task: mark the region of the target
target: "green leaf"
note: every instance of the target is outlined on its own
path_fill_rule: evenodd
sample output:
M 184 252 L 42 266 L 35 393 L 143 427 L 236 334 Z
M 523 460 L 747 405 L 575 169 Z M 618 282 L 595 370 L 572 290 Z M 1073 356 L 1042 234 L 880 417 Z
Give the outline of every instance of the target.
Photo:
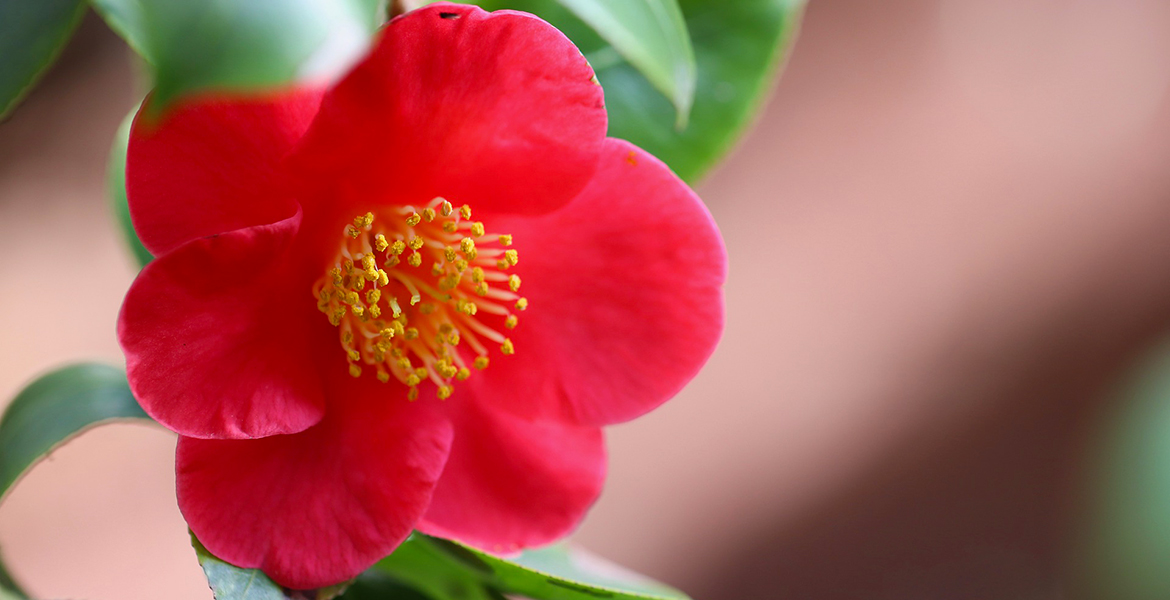
M 315 590 L 288 590 L 273 581 L 259 569 L 246 569 L 235 566 L 212 555 L 192 533 L 191 538 L 197 559 L 204 572 L 216 600 L 331 600 L 342 597 L 354 582 L 346 582 L 332 586 Z M 375 589 L 367 586 L 366 590 Z
M 129 419 L 149 419 L 132 396 L 126 381 L 124 371 L 110 366 L 85 363 L 65 367 L 41 376 L 18 394 L 0 417 L 0 503 L 5 498 L 12 487 L 32 466 L 61 444 L 93 427 L 114 421 Z M 0 589 L 19 598 L 24 595 L 0 562 Z
M 204 572 L 216 600 L 288 600 L 288 597 L 281 588 L 258 569 L 243 569 L 230 564 L 214 556 L 192 535 L 192 542 L 198 561 Z
M 343 594 L 339 596 L 340 600 L 436 600 L 419 591 L 405 585 L 386 575 L 375 570 L 370 570 L 357 578 Z
M 0 4 L 0 83 L 0 119 L 8 115 L 30 90 L 57 57 L 84 14 L 85 5 L 82 0 L 2 0 Z
M 379 24 L 377 14 L 382 2 L 371 0 L 90 0 L 112 29 L 121 35 L 151 65 L 155 81 L 152 106 L 158 108 L 181 94 L 205 89 L 226 90 L 252 90 L 284 84 L 301 79 L 335 74 L 363 53 L 374 28 Z
M 129 419 L 149 419 L 132 396 L 122 369 L 100 364 L 84 363 L 69 366 L 53 371 L 37 379 L 16 396 L 0 418 L 0 500 L 4 499 L 14 483 L 34 464 L 59 445 L 90 428 L 113 421 Z
M 687 596 L 667 586 L 630 573 L 596 559 L 562 547 L 527 552 L 514 560 L 502 559 L 456 542 L 415 533 L 391 555 L 377 565 L 378 569 L 439 600 L 474 600 L 495 598 L 502 594 L 522 596 L 536 600 L 595 600 L 600 597 L 615 600 L 686 600 Z
M 694 98 L 696 82 L 696 63 L 689 33 L 677 0 L 557 0 L 565 7 L 590 26 L 650 82 L 659 91 L 673 103 L 676 113 L 676 129 L 683 129 L 686 125 Z
M 689 30 L 697 67 L 696 92 L 687 127 L 677 131 L 672 106 L 621 53 L 555 0 L 476 0 L 476 4 L 490 10 L 510 8 L 532 12 L 565 32 L 589 58 L 605 91 L 610 124 L 609 135 L 631 141 L 666 162 L 681 178 L 694 183 L 731 149 L 760 110 L 782 64 L 803 12 L 804 0 L 677 0 Z
M 126 116 L 117 131 L 110 152 L 107 165 L 107 187 L 113 209 L 115 213 L 125 241 L 140 269 L 153 259 L 150 252 L 145 248 L 134 230 L 129 212 L 125 180 L 127 149 L 130 130 L 137 108 Z

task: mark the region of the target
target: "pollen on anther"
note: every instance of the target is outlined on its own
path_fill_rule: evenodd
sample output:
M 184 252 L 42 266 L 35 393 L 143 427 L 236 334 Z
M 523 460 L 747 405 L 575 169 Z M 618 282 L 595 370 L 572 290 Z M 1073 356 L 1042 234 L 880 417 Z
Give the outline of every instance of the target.
M 520 276 L 501 272 L 517 264 L 518 252 L 505 248 L 513 243 L 512 235 L 487 235 L 485 222 L 472 222 L 470 206 L 453 206 L 443 198 L 436 198 L 425 207 L 398 209 L 386 223 L 372 213 L 357 216 L 346 228 L 335 263 L 313 287 L 315 305 L 339 331 L 350 374 L 356 377 L 371 369 L 379 382 L 387 383 L 394 379 L 409 386 L 408 398 L 414 401 L 427 381 L 434 381 L 437 396 L 444 399 L 453 395 L 453 382 L 468 379 L 474 370 L 485 369 L 489 363 L 484 337 L 495 342 L 501 354 L 515 354 L 513 342 L 502 334 L 516 327 L 519 319 L 509 310 L 525 310 L 528 300 L 519 297 Z M 476 317 L 481 308 L 493 318 L 498 314 L 504 318 L 497 332 Z M 429 270 L 410 270 L 403 263 L 415 268 L 429 262 Z

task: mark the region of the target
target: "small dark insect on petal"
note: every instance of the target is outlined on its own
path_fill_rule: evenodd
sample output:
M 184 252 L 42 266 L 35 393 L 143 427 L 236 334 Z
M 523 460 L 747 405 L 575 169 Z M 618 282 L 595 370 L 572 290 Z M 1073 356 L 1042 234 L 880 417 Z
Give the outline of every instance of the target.
M 461 17 L 460 13 L 444 12 L 439 13 L 440 18 L 447 19 L 457 19 Z

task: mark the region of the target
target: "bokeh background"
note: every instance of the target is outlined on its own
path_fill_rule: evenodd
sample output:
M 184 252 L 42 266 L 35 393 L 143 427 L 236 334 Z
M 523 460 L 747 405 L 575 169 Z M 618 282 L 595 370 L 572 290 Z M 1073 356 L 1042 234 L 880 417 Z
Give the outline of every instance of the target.
M 681 587 L 700 599 L 1058 599 L 1088 595 L 1082 561 L 1089 502 L 1102 482 L 1096 467 L 1119 408 L 1117 387 L 1170 329 L 1170 4 L 1162 0 L 812 0 L 789 65 L 758 125 L 726 163 L 698 187 L 725 234 L 731 260 L 727 334 L 707 368 L 678 398 L 644 419 L 612 429 L 610 485 L 575 539 L 597 553 Z M 71 359 L 121 360 L 113 332 L 117 309 L 135 270 L 117 235 L 105 191 L 105 159 L 114 131 L 143 90 L 128 51 L 95 19 L 89 19 L 45 82 L 0 130 L 0 398 L 9 398 L 36 373 Z M 173 436 L 142 425 L 124 425 L 91 431 L 35 469 L 0 509 L 0 541 L 12 570 L 41 598 L 209 600 L 173 497 Z

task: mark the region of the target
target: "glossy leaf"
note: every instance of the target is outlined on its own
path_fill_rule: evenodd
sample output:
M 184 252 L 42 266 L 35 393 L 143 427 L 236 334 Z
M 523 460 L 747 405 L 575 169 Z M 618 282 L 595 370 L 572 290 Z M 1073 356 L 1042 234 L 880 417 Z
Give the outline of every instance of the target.
M 0 118 L 6 116 L 31 89 L 62 50 L 84 13 L 85 3 L 81 0 L 2 0 L 0 4 Z
M 677 0 L 558 0 L 560 4 L 586 23 L 673 103 L 676 113 L 676 128 L 685 128 L 694 97 L 696 81 L 696 65 L 689 32 Z
M 538 600 L 595 600 L 600 597 L 615 600 L 686 600 L 687 596 L 671 588 L 561 547 L 528 552 L 513 560 L 502 559 L 453 541 L 415 534 L 388 558 L 380 562 L 377 568 L 440 600 L 468 599 L 473 600 L 494 598 L 500 595 L 516 595 Z
M 16 396 L 0 418 L 0 502 L 4 499 L 15 483 L 36 463 L 58 446 L 92 427 L 118 420 L 135 419 L 149 420 L 132 396 L 121 369 L 99 364 L 78 364 L 56 370 L 37 379 Z M 24 595 L 0 563 L 0 589 L 19 598 Z
M 554 0 L 479 0 L 473 2 L 491 10 L 510 8 L 535 13 L 566 33 L 588 57 L 603 87 L 610 120 L 609 135 L 631 141 L 665 161 L 679 176 L 692 183 L 699 179 L 732 148 L 761 109 L 780 69 L 803 12 L 804 0 L 678 0 L 689 30 L 697 67 L 697 89 L 686 129 L 676 130 L 673 106 L 611 45 L 601 38 L 587 25 Z
M 90 0 L 109 25 L 151 65 L 155 83 L 152 106 L 160 107 L 180 94 L 203 89 L 228 90 L 249 90 L 337 75 L 364 52 L 372 32 L 377 25 L 381 2 L 374 0 L 220 0 L 212 3 L 187 0 Z
M 128 143 L 130 129 L 137 108 L 125 117 L 115 135 L 108 159 L 107 168 L 107 188 L 111 203 L 126 244 L 139 267 L 144 266 L 154 258 L 140 241 L 133 227 L 129 211 L 125 180 Z

